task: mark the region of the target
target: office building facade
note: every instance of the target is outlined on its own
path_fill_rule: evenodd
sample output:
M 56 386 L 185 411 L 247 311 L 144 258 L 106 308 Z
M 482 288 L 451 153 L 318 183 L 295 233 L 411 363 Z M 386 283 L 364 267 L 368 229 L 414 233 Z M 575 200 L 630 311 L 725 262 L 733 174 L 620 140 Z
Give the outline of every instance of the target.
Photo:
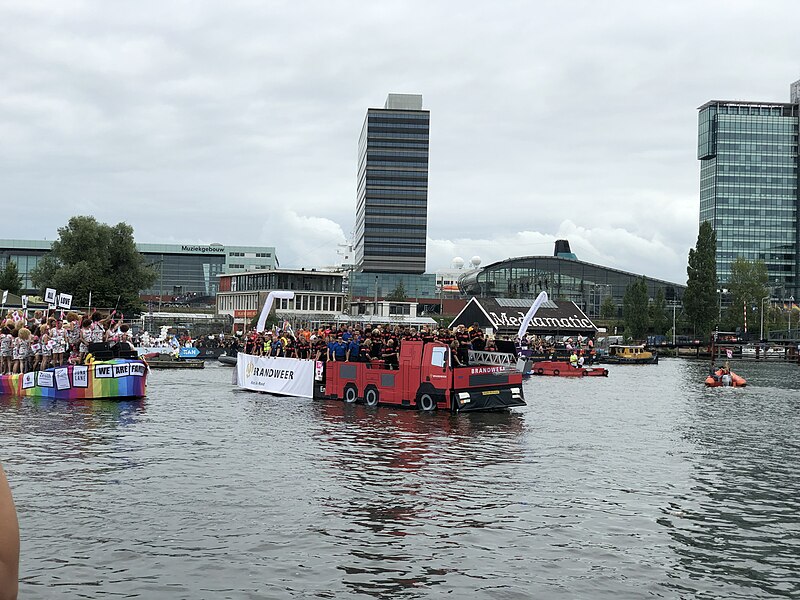
M 426 265 L 427 204 L 430 112 L 422 109 L 422 95 L 390 94 L 383 109 L 369 108 L 359 138 L 359 151 L 356 220 L 354 236 L 355 246 L 355 260 L 358 270 L 366 272 L 404 273 L 423 274 Z
M 240 246 L 226 246 L 219 244 L 142 244 L 135 245 L 143 255 L 146 263 L 152 265 L 159 275 L 150 289 L 139 291 L 144 296 L 157 297 L 167 301 L 192 295 L 215 296 L 218 290 L 219 275 L 232 272 L 272 270 L 279 266 L 274 247 Z M 22 279 L 24 292 L 34 294 L 38 293 L 31 280 L 30 273 L 42 257 L 50 252 L 52 242 L 43 240 L 0 240 L 0 268 L 4 267 L 7 261 L 15 262 Z
M 800 297 L 798 282 L 800 263 L 798 208 L 800 201 L 798 181 L 798 136 L 800 124 L 800 81 L 791 85 L 791 103 L 728 101 L 710 101 L 699 107 L 698 158 L 701 162 L 700 177 L 700 222 L 709 221 L 716 233 L 717 243 L 717 275 L 722 286 L 730 277 L 732 263 L 739 257 L 766 263 L 773 296 L 779 298 Z

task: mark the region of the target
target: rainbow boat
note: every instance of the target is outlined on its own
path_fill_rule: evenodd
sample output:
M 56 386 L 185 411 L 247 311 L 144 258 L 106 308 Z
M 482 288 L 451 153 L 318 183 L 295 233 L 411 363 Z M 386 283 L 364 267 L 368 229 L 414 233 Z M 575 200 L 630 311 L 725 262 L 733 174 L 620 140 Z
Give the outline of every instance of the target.
M 146 383 L 148 368 L 144 361 L 121 358 L 99 361 L 84 365 L 72 365 L 52 368 L 22 374 L 0 375 L 0 396 L 25 397 L 39 397 L 58 400 L 102 399 L 125 400 L 144 397 L 146 393 Z

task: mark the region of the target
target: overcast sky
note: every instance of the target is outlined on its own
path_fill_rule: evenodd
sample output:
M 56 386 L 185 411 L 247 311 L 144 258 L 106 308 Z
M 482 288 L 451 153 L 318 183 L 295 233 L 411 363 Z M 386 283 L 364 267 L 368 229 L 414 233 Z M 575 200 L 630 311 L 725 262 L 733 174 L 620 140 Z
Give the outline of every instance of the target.
M 449 267 L 452 258 L 480 256 L 484 264 L 513 256 L 551 255 L 555 238 L 567 238 L 580 259 L 672 281 L 685 283 L 687 254 L 697 239 L 699 164 L 696 158 L 697 107 L 710 99 L 789 100 L 789 84 L 800 77 L 799 1 L 739 2 L 402 2 L 136 1 L 0 0 L 0 193 L 5 218 L 0 221 L 0 238 L 53 239 L 71 215 L 90 214 L 107 223 L 130 222 L 139 242 L 275 245 L 282 267 L 333 265 L 338 244 L 350 236 L 354 226 L 358 136 L 368 107 L 382 107 L 388 93 L 419 93 L 431 115 L 430 174 L 428 218 L 428 271 Z

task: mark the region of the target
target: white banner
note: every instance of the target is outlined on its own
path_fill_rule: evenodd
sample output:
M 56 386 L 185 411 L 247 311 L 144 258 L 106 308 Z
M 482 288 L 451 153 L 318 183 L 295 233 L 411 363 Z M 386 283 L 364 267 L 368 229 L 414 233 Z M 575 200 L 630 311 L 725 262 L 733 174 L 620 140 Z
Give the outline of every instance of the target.
M 517 335 L 518 338 L 522 338 L 526 334 L 528 326 L 530 322 L 542 304 L 548 301 L 548 294 L 543 290 L 537 297 L 532 305 L 524 317 L 520 325 Z
M 236 367 L 239 387 L 245 389 L 299 397 L 313 398 L 313 391 L 315 365 L 314 361 L 277 357 L 259 357 L 238 352 Z
M 274 290 L 269 292 L 257 323 L 256 331 L 261 332 L 264 330 L 267 319 L 274 301 L 274 299 L 290 299 L 294 298 L 294 291 L 278 290 Z

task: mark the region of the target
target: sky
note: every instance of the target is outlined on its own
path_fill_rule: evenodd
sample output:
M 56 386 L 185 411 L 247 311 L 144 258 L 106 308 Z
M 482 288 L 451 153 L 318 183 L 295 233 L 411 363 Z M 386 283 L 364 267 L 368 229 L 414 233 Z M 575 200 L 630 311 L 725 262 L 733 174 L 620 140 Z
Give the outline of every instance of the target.
M 711 99 L 789 102 L 789 84 L 800 78 L 799 2 L 795 0 L 752 1 L 470 2 L 417 1 L 393 2 L 226 0 L 139 1 L 0 0 L 0 195 L 5 216 L 0 222 L 0 239 L 53 239 L 72 215 L 87 214 L 109 224 L 125 221 L 133 226 L 137 242 L 275 246 L 282 267 L 321 267 L 339 262 L 338 249 L 353 233 L 355 213 L 358 136 L 368 107 L 382 107 L 388 93 L 420 93 L 431 117 L 427 269 L 448 269 L 454 257 L 480 257 L 483 265 L 510 257 L 552 254 L 555 239 L 567 239 L 580 260 L 685 284 L 688 251 L 696 242 L 698 223 L 697 107 Z

